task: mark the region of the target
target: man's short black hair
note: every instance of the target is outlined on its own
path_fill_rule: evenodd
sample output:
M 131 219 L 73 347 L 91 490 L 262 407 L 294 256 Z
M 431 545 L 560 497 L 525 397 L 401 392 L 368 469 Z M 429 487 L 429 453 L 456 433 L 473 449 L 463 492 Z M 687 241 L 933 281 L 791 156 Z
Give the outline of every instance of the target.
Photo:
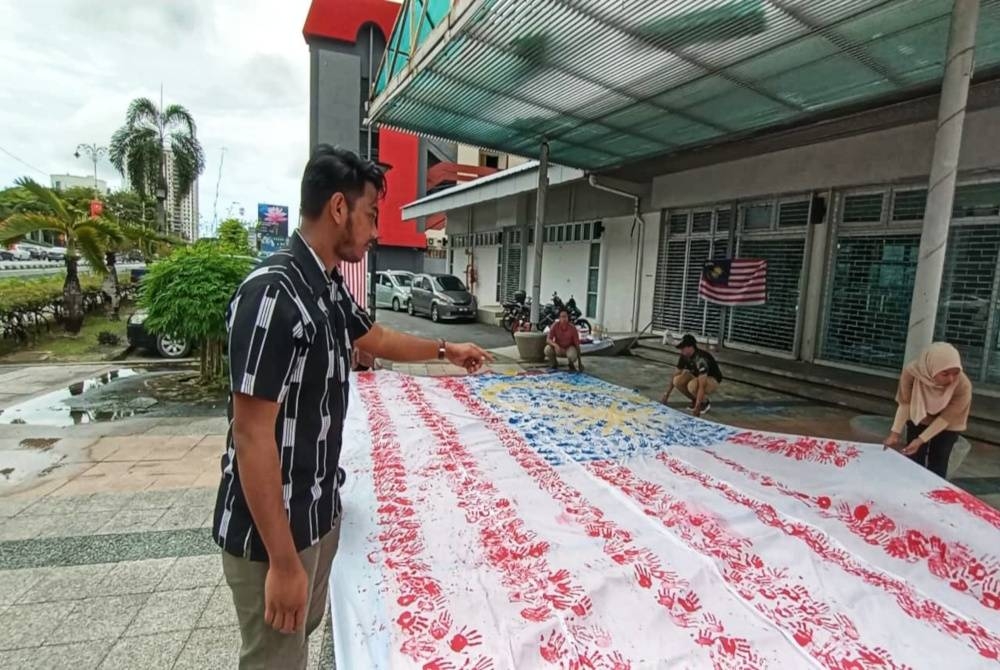
M 380 195 L 384 195 L 386 188 L 385 176 L 382 168 L 370 160 L 363 159 L 353 152 L 321 143 L 315 149 L 305 168 L 301 184 L 300 212 L 306 219 L 314 219 L 320 216 L 326 204 L 336 192 L 343 193 L 350 206 L 363 194 L 366 182 L 372 184 Z
M 558 314 L 560 316 L 564 313 L 566 313 L 568 317 L 569 315 L 569 311 L 567 307 L 560 307 Z
M 686 347 L 692 347 L 697 348 L 698 345 L 697 340 L 694 335 L 690 334 L 685 334 L 677 345 L 678 349 L 682 349 Z

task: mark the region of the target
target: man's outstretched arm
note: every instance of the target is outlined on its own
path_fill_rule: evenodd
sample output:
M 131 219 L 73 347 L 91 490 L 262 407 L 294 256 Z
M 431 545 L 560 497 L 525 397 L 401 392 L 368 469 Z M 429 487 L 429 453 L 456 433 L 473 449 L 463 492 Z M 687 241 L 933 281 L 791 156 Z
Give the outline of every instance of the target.
M 416 362 L 437 359 L 440 341 L 417 337 L 389 329 L 375 323 L 367 333 L 355 341 L 355 346 L 373 356 L 397 362 Z M 493 355 L 472 343 L 457 344 L 445 343 L 445 358 L 450 362 L 471 372 L 477 371 L 483 364 L 494 360 Z

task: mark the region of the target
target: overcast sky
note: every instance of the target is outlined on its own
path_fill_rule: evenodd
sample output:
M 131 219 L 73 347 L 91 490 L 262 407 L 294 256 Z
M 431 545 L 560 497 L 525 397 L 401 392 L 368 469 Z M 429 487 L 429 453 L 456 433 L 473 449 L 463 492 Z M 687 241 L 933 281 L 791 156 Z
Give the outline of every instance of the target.
M 158 101 L 162 81 L 165 102 L 183 104 L 193 113 L 208 162 L 199 183 L 203 227 L 212 223 L 221 149 L 226 149 L 218 200 L 219 220 L 242 205 L 248 218 L 256 218 L 256 202 L 290 205 L 294 224 L 298 207 L 298 184 L 308 151 L 308 50 L 301 33 L 310 0 L 0 0 L 0 24 L 4 29 L 3 54 L 0 60 L 0 147 L 33 167 L 28 167 L 0 150 L 0 186 L 9 186 L 15 178 L 26 174 L 46 183 L 50 173 L 92 174 L 92 163 L 72 156 L 78 143 L 108 144 L 112 133 L 123 123 L 127 106 L 134 97 L 146 96 Z M 118 187 L 122 180 L 105 159 L 98 166 L 99 177 Z

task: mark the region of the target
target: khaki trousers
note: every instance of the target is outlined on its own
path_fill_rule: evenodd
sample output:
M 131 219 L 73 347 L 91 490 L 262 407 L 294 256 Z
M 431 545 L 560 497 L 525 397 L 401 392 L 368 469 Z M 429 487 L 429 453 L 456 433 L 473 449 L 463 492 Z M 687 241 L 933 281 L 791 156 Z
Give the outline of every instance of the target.
M 570 368 L 576 368 L 583 369 L 582 362 L 580 359 L 580 354 L 578 348 L 574 346 L 569 346 L 564 353 L 568 361 Z M 548 343 L 545 348 L 545 356 L 550 366 L 554 368 L 558 366 L 557 359 L 557 352 L 555 347 Z
M 334 528 L 323 537 L 319 543 L 302 551 L 299 555 L 309 579 L 309 592 L 304 630 L 287 635 L 273 629 L 265 621 L 265 585 L 268 563 L 248 560 L 223 552 L 222 556 L 225 578 L 231 589 L 241 631 L 240 670 L 305 670 L 308 662 L 308 637 L 321 623 L 327 607 L 329 579 L 333 560 L 339 543 L 340 523 L 339 518 Z
M 684 371 L 676 373 L 673 377 L 673 386 L 681 390 L 682 392 L 693 400 L 697 397 L 698 389 L 698 381 L 690 372 Z M 707 398 L 718 389 L 719 382 L 712 377 L 707 377 L 705 385 L 705 397 Z

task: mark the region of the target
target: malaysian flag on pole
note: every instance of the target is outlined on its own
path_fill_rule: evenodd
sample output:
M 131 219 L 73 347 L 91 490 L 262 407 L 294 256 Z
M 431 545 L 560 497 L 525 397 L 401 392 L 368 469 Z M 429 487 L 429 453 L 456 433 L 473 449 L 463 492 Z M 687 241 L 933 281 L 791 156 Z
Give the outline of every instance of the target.
M 755 259 L 726 259 L 724 260 L 710 260 L 705 263 L 699 285 L 699 296 L 708 302 L 726 306 L 749 306 L 766 304 L 767 261 Z
M 367 304 L 368 294 L 367 287 L 368 261 L 367 254 L 361 261 L 356 263 L 342 263 L 340 269 L 345 281 L 345 283 L 355 301 L 362 310 L 367 311 Z

